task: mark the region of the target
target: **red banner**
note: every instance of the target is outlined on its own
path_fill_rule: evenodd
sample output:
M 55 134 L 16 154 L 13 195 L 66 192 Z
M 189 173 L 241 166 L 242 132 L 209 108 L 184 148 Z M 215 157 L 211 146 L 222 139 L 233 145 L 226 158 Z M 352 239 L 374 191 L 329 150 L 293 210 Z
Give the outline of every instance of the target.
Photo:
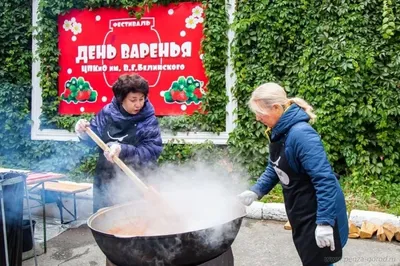
M 166 6 L 155 6 L 145 13 L 141 19 L 130 17 L 127 10 L 123 9 L 119 10 L 102 8 L 94 10 L 72 10 L 67 14 L 58 17 L 60 61 L 60 68 L 58 84 L 58 90 L 61 101 L 59 108 L 59 114 L 77 114 L 97 112 L 106 104 L 110 102 L 113 96 L 111 87 L 121 74 L 128 73 L 138 73 L 148 81 L 150 87 L 149 98 L 155 107 L 157 115 L 175 115 L 190 114 L 199 109 L 204 95 L 207 81 L 201 55 L 201 41 L 203 37 L 203 27 L 204 15 L 203 8 L 200 3 L 187 2 Z

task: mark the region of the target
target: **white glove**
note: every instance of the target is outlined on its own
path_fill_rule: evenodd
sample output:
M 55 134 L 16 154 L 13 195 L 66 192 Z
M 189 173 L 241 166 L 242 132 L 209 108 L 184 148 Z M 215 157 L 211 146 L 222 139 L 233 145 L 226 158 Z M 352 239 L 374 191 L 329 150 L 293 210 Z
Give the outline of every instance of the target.
M 110 152 L 105 151 L 104 154 L 107 160 L 113 163 L 114 163 L 114 156 L 119 157 L 120 151 L 121 153 L 121 148 L 120 144 L 116 143 L 112 143 L 110 147 Z
M 333 251 L 335 250 L 335 246 L 333 234 L 333 228 L 329 225 L 317 225 L 315 232 L 315 237 L 317 245 L 319 248 L 330 247 L 331 251 Z
M 251 205 L 254 201 L 258 199 L 258 195 L 254 192 L 249 190 L 247 190 L 238 195 L 239 199 L 243 204 L 247 206 Z
M 79 138 L 80 137 L 82 139 L 86 139 L 87 137 L 86 130 L 90 125 L 90 123 L 85 119 L 79 119 L 75 126 L 75 131 Z

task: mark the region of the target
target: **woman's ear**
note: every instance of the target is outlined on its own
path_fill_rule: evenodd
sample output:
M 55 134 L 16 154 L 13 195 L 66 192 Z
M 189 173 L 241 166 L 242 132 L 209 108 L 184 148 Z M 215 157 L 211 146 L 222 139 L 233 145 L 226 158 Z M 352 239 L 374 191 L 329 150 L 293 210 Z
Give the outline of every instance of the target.
M 282 105 L 278 104 L 274 104 L 273 103 L 272 108 L 274 111 L 275 112 L 280 114 L 281 116 L 284 112 L 284 109 Z
M 273 110 L 276 111 L 280 110 L 281 109 L 281 105 L 277 104 L 273 104 L 272 107 Z

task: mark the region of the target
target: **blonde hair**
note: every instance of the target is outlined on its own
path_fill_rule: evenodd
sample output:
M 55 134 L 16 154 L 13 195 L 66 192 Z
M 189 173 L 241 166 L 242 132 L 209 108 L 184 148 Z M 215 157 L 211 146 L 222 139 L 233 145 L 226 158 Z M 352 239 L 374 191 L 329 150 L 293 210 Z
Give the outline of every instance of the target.
M 279 85 L 275 83 L 264 83 L 254 90 L 248 103 L 250 109 L 255 113 L 265 114 L 265 110 L 270 107 L 274 104 L 278 104 L 287 107 L 294 103 L 301 107 L 305 112 L 309 115 L 311 122 L 315 122 L 316 116 L 313 112 L 313 107 L 304 100 L 300 98 L 292 98 L 288 99 L 285 90 Z

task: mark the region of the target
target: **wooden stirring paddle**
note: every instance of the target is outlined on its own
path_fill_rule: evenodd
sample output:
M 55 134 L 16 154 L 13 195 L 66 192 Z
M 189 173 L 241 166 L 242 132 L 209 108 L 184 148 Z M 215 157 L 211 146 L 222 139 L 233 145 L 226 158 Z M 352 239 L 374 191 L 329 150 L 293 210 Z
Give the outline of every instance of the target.
M 149 188 L 136 176 L 134 172 L 130 170 L 123 161 L 119 158 L 114 156 L 113 159 L 114 161 L 121 169 L 135 184 L 140 190 L 142 192 L 143 192 L 145 196 L 149 190 Z M 86 132 L 99 147 L 105 151 L 110 152 L 110 147 L 103 142 L 91 129 L 92 128 L 88 127 L 87 128 Z
M 151 201 L 155 206 L 163 214 L 160 220 L 170 224 L 172 226 L 177 226 L 179 227 L 182 223 L 181 219 L 179 219 L 177 214 L 168 206 L 162 198 L 160 194 L 152 187 L 145 184 L 128 166 L 118 157 L 114 156 L 113 159 L 114 161 L 121 169 L 135 184 L 140 190 L 143 193 L 145 200 Z M 86 132 L 99 147 L 105 151 L 110 152 L 110 147 L 103 142 L 91 129 L 90 127 L 87 127 Z M 173 224 L 168 223 L 172 222 Z

